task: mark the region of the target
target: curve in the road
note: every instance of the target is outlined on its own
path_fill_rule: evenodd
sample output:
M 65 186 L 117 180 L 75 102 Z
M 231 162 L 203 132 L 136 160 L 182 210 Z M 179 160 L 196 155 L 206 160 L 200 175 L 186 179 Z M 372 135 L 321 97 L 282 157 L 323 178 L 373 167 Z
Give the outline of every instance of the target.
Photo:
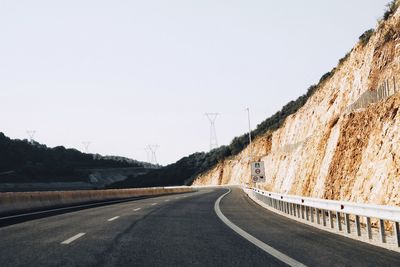
M 218 217 L 230 228 L 238 234 L 267 253 L 278 259 L 286 264 L 290 266 L 296 267 L 307 266 L 293 259 L 285 254 L 280 252 L 267 244 L 256 238 L 240 228 L 229 220 L 221 211 L 220 206 L 220 201 L 227 195 L 231 192 L 230 188 L 229 191 L 224 194 L 217 199 L 214 206 L 214 209 Z

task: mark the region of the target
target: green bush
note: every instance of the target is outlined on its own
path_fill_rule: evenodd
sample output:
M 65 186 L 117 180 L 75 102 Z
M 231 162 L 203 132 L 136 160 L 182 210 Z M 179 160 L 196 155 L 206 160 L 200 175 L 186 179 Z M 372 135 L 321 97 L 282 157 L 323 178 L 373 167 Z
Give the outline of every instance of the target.
M 383 20 L 385 20 L 385 21 L 394 14 L 399 6 L 400 5 L 398 0 L 393 0 L 385 6 L 388 8 L 386 9 L 384 14 L 383 16 Z
M 374 29 L 370 29 L 366 31 L 360 36 L 359 35 L 359 40 L 362 45 L 365 46 L 369 41 L 371 37 L 374 33 L 375 32 Z

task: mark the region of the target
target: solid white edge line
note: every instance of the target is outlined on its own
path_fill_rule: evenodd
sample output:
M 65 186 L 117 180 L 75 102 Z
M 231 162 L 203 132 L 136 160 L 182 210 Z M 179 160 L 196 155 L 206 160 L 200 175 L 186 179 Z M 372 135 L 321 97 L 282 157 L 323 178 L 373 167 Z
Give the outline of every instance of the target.
M 116 216 L 107 220 L 110 222 L 113 221 L 119 218 L 121 216 Z
M 137 211 L 141 209 L 142 208 L 138 208 L 134 209 L 134 211 Z
M 71 243 L 81 237 L 85 235 L 85 233 L 80 233 L 62 242 L 61 243 L 61 244 L 66 245 Z
M 293 259 L 270 246 L 246 232 L 234 224 L 221 212 L 220 207 L 220 202 L 225 196 L 231 192 L 230 188 L 229 191 L 224 194 L 217 199 L 214 206 L 214 209 L 218 217 L 229 227 L 238 234 L 264 251 L 274 257 L 288 265 L 295 267 L 300 266 L 305 267 L 307 266 Z

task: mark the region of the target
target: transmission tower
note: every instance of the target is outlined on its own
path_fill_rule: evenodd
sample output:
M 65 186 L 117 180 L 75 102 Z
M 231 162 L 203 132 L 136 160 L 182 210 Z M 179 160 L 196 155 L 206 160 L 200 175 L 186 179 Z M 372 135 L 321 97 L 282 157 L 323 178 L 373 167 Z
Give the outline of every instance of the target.
M 216 133 L 215 122 L 219 114 L 220 113 L 205 113 L 205 117 L 206 115 L 210 123 L 210 150 L 211 150 L 218 147 L 217 135 Z
M 155 164 L 153 165 L 158 165 L 156 154 L 156 152 L 159 147 L 159 145 L 148 145 L 146 149 L 147 152 L 148 150 L 148 156 L 149 154 L 151 161 L 150 159 L 150 163 Z
M 89 153 L 89 147 L 91 143 L 90 141 L 83 141 L 82 144 L 83 144 L 85 153 Z
M 29 138 L 29 142 L 32 143 L 34 142 L 34 137 L 36 133 L 36 131 L 34 130 L 26 130 L 26 132 Z
M 149 148 L 150 147 L 145 147 L 144 149 L 146 153 L 147 162 L 149 162 L 150 164 L 151 160 L 151 152 Z

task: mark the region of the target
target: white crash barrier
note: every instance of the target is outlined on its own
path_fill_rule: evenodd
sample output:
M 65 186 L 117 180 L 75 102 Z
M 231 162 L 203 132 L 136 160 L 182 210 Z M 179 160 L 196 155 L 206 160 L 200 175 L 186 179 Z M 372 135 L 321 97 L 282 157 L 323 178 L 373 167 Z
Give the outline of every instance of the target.
M 250 196 L 271 208 L 290 216 L 294 217 L 298 220 L 303 220 L 309 223 L 316 224 L 322 227 L 333 229 L 337 232 L 343 232 L 347 235 L 353 234 L 361 239 L 363 238 L 370 243 L 379 243 L 384 244 L 384 247 L 394 247 L 397 251 L 400 247 L 400 230 L 399 226 L 400 220 L 400 207 L 379 205 L 363 204 L 350 202 L 329 200 L 281 194 L 265 191 L 255 188 L 243 188 Z

